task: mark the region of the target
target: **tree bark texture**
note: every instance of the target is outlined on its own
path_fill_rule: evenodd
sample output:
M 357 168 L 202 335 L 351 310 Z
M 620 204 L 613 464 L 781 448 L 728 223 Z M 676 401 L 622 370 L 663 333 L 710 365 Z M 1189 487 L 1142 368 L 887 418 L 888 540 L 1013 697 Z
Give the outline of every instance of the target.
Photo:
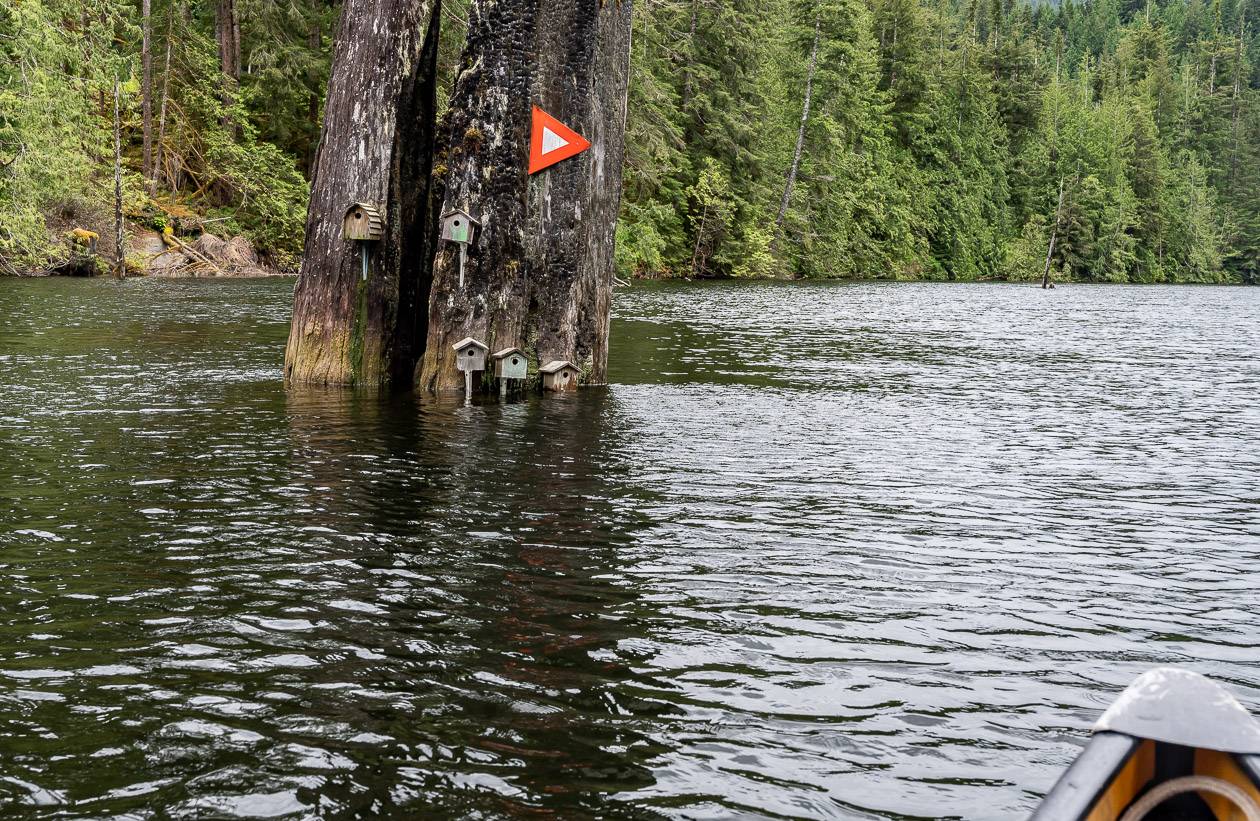
M 615 226 L 620 204 L 631 34 L 630 0 L 473 0 L 462 67 L 454 85 L 444 145 L 435 170 L 444 184 L 443 211 L 463 209 L 482 222 L 466 257 L 464 287 L 460 289 L 459 246 L 442 242 L 434 259 L 426 350 L 417 368 L 417 385 L 428 392 L 463 389 L 452 345 L 468 335 L 484 342 L 493 350 L 520 346 L 536 367 L 552 360 L 569 360 L 579 367 L 587 384 L 606 383 Z M 528 170 L 533 105 L 556 117 L 592 142 L 589 150 L 530 177 Z
M 375 386 L 410 382 L 423 329 L 432 243 L 432 222 L 428 216 L 435 109 L 435 73 L 440 0 L 347 0 L 337 34 L 322 133 L 314 167 L 303 261 L 295 291 L 294 313 L 286 355 L 286 380 L 292 383 Z M 342 238 L 343 217 L 354 201 L 379 205 L 386 222 L 382 240 L 363 244 Z M 369 250 L 369 275 L 363 281 L 361 254 L 365 244 Z

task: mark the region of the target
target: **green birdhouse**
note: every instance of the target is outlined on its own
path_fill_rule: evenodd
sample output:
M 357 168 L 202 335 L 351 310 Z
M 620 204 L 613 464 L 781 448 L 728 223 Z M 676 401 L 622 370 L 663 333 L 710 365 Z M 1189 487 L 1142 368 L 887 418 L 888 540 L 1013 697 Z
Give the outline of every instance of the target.
M 456 210 L 445 213 L 442 218 L 442 236 L 444 240 L 464 245 L 471 244 L 475 237 L 475 233 L 480 223 L 466 212 Z

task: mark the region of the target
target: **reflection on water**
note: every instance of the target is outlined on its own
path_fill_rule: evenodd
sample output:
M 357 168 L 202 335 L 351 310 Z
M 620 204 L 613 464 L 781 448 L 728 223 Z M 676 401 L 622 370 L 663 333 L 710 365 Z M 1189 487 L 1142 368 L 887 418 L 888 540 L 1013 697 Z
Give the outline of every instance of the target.
M 1239 289 L 1103 288 L 845 284 L 638 286 L 618 296 L 611 388 L 501 405 L 280 388 L 290 282 L 0 281 L 0 734 L 0 801 L 48 815 L 270 816 L 428 814 L 457 817 L 600 817 L 1013 818 L 1029 810 L 1073 754 L 1091 720 L 1138 671 L 1169 661 L 1222 678 L 1253 708 L 1260 707 L 1256 563 L 1260 548 L 1259 292 Z

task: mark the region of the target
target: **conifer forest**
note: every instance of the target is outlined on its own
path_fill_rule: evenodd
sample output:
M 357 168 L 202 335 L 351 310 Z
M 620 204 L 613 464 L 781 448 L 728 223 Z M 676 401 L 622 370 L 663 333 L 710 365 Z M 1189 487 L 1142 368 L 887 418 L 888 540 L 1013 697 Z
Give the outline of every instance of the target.
M 616 259 L 621 277 L 745 277 L 1140 282 L 1257 283 L 1260 265 L 1260 0 L 1066 0 L 1060 5 L 1008 0 L 635 0 L 628 125 Z M 99 236 L 100 265 L 141 266 L 118 246 L 119 235 L 147 230 L 189 243 L 203 232 L 247 238 L 271 270 L 296 271 L 340 5 L 330 0 L 6 0 L 0 7 L 0 273 L 56 273 L 70 263 L 78 239 Z M 441 11 L 439 108 L 446 107 L 467 29 L 466 0 L 446 0 Z

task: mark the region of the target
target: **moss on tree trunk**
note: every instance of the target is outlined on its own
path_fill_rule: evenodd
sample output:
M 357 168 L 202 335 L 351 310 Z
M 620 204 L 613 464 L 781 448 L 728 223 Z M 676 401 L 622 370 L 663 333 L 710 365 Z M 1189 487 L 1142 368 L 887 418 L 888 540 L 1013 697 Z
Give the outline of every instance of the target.
M 614 232 L 620 202 L 631 28 L 630 3 L 605 0 L 473 0 L 464 55 L 454 89 L 437 169 L 444 185 L 442 210 L 467 210 L 483 225 L 468 253 L 463 289 L 459 284 L 459 251 L 454 243 L 442 243 L 434 259 L 426 350 L 416 370 L 418 386 L 431 391 L 463 389 L 463 376 L 456 370 L 453 344 L 467 335 L 482 340 L 492 348 L 523 347 L 538 366 L 554 359 L 568 359 L 583 368 L 586 383 L 605 383 L 613 273 Z M 591 149 L 531 177 L 528 168 L 532 105 L 538 105 L 592 141 Z
M 375 386 L 410 382 L 424 332 L 432 242 L 429 200 L 435 108 L 434 103 L 438 8 L 436 0 L 347 0 L 339 24 L 321 140 L 315 160 L 302 266 L 295 292 L 293 320 L 286 355 L 286 380 L 295 383 Z M 366 283 L 362 278 L 361 246 L 342 237 L 342 223 L 348 207 L 357 201 L 379 204 L 386 218 L 385 236 L 370 244 L 370 270 Z

